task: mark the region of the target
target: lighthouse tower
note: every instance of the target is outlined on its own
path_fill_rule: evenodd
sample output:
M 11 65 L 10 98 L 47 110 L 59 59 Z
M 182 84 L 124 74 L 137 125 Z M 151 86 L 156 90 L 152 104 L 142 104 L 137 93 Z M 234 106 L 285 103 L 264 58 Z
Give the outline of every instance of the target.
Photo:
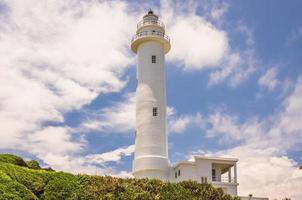
M 131 44 L 132 51 L 137 54 L 137 77 L 136 100 L 136 128 L 135 151 L 135 157 L 133 163 L 133 175 L 137 178 L 154 178 L 164 180 L 169 180 L 169 168 L 167 142 L 166 117 L 166 99 L 165 76 L 165 54 L 169 52 L 171 46 L 170 45 L 169 37 L 165 33 L 165 28 L 163 23 L 158 20 L 158 16 L 154 14 L 152 10 L 151 10 L 144 16 L 142 21 L 138 23 L 136 34 L 133 38 Z

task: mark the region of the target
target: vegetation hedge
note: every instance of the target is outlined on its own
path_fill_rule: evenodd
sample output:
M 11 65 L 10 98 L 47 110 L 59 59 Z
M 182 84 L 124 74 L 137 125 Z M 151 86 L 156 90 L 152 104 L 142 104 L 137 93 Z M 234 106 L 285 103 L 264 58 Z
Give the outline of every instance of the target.
M 38 162 L 34 160 L 30 160 L 32 161 L 27 161 L 26 164 L 28 168 L 35 169 L 41 169 L 41 168 Z
M 34 200 L 38 199 L 47 200 L 113 200 L 117 199 L 120 200 L 191 200 L 239 200 L 239 198 L 224 194 L 221 189 L 216 189 L 209 184 L 201 184 L 191 181 L 186 181 L 178 183 L 166 183 L 158 180 L 150 179 L 125 179 L 108 176 L 73 175 L 68 173 L 51 171 L 42 169 L 35 163 L 30 161 L 33 165 L 26 163 L 22 158 L 12 155 L 4 154 L 0 154 L 0 200 L 12 199 L 15 200 Z M 22 159 L 24 163 L 20 162 Z

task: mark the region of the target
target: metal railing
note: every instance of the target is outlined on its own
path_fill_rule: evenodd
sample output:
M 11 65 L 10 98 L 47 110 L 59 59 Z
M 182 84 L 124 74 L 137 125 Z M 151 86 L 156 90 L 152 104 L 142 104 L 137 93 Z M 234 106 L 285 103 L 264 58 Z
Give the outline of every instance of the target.
M 165 28 L 164 23 L 159 20 L 149 19 L 145 20 L 147 19 L 140 21 L 137 25 L 137 29 L 138 29 L 143 26 L 146 25 L 157 25 L 163 27 L 161 28 Z
M 144 32 L 140 32 L 135 35 L 132 39 L 131 42 L 132 42 L 137 39 L 140 38 L 150 36 L 157 36 L 162 37 L 168 41 L 169 43 L 170 41 L 170 40 L 169 36 L 165 35 L 163 32 L 155 31 L 142 31 Z
M 235 183 L 235 180 L 233 176 L 231 179 L 230 181 L 228 177 L 224 177 L 212 176 L 212 181 L 216 182 L 229 183 Z

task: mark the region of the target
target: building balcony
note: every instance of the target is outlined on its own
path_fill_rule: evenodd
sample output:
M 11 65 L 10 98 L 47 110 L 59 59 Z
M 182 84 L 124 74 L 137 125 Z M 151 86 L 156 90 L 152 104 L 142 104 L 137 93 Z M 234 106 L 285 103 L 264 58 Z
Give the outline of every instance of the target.
M 137 29 L 139 29 L 144 26 L 155 25 L 159 26 L 163 29 L 165 29 L 164 23 L 159 20 L 151 19 L 145 19 L 141 21 L 137 24 Z
M 216 176 L 212 176 L 212 182 L 227 183 L 236 183 L 235 180 L 235 178 L 234 177 L 228 178 L 230 177 L 222 177 Z

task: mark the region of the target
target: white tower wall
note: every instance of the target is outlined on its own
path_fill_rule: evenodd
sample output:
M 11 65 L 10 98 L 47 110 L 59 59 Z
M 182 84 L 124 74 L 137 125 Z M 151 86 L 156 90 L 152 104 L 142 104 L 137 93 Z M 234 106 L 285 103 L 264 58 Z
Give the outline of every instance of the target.
M 169 168 L 167 142 L 166 119 L 166 100 L 165 77 L 165 54 L 170 50 L 170 42 L 164 34 L 164 27 L 157 21 L 157 16 L 149 12 L 144 18 L 142 26 L 138 27 L 137 33 L 131 44 L 132 49 L 137 55 L 137 77 L 136 100 L 136 129 L 135 152 L 135 158 L 133 162 L 133 175 L 137 178 L 155 178 L 163 180 L 168 180 L 169 176 Z M 152 56 L 155 56 L 155 63 L 152 62 Z M 154 111 L 156 114 L 154 117 Z

